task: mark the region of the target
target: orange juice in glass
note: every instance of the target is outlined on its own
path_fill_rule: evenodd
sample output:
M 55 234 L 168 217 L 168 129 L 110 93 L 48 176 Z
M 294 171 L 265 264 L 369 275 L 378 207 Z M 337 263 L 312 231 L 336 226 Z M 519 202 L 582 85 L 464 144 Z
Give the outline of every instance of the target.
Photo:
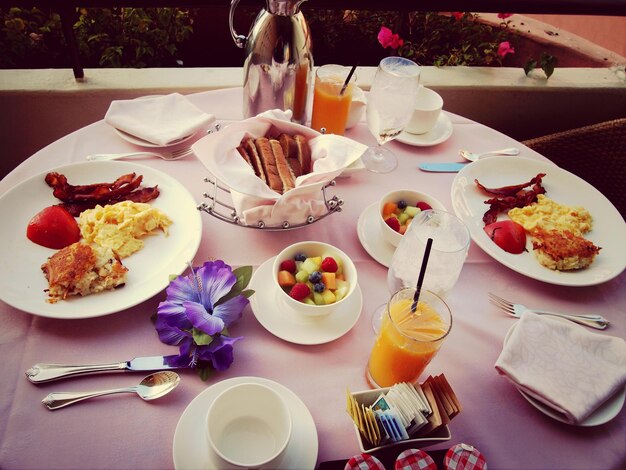
M 311 124 L 311 128 L 320 132 L 324 129 L 326 134 L 335 134 L 344 135 L 352 98 L 352 91 L 356 81 L 356 74 L 353 74 L 346 88 L 342 94 L 341 91 L 350 71 L 350 67 L 330 64 L 319 67 L 316 72 L 314 88 L 313 106 Z
M 422 290 L 413 310 L 415 288 L 404 288 L 392 295 L 382 319 L 382 323 L 370 355 L 368 366 L 368 379 L 373 386 L 388 387 L 400 382 L 415 382 L 436 354 L 450 331 L 452 324 L 452 318 L 449 306 L 439 297 L 430 291 Z

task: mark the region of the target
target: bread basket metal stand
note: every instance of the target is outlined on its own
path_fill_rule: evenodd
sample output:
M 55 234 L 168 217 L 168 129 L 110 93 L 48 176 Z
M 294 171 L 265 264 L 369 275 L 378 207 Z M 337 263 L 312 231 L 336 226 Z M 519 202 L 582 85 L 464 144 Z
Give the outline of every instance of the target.
M 334 179 L 321 188 L 324 204 L 326 208 L 326 212 L 316 217 L 310 214 L 307 218 L 305 222 L 295 224 L 285 221 L 277 225 L 268 225 L 262 220 L 257 221 L 256 224 L 245 224 L 231 202 L 225 202 L 226 198 L 231 199 L 230 193 L 229 189 L 219 184 L 216 178 L 206 177 L 203 180 L 210 185 L 210 190 L 203 193 L 203 197 L 210 201 L 198 204 L 197 208 L 222 221 L 243 227 L 273 231 L 291 230 L 307 226 L 320 220 L 336 212 L 341 212 L 344 201 L 336 195 L 330 196 L 327 191 L 330 187 L 337 185 Z

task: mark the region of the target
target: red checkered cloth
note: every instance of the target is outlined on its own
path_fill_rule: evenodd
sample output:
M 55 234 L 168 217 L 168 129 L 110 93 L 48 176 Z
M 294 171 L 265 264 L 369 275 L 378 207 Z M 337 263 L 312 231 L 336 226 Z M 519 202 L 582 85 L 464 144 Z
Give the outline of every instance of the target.
M 385 470 L 385 468 L 381 461 L 374 456 L 366 453 L 362 453 L 354 456 L 349 459 L 344 468 L 344 470 Z
M 444 459 L 444 467 L 448 470 L 487 470 L 487 464 L 483 455 L 476 449 L 472 445 L 462 443 L 456 445 L 448 450 Z
M 416 449 L 408 449 L 400 453 L 395 462 L 395 470 L 437 470 L 437 467 L 432 458 L 424 451 Z

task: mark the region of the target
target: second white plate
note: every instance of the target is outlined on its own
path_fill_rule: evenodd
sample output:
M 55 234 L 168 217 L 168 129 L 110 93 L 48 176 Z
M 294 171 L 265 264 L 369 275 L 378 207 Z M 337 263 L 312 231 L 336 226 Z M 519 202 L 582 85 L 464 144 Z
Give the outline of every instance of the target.
M 589 286 L 605 282 L 619 275 L 626 267 L 626 251 L 623 244 L 626 239 L 626 224 L 617 210 L 605 196 L 587 182 L 575 175 L 549 162 L 519 157 L 495 156 L 470 163 L 457 174 L 452 184 L 451 193 L 452 204 L 456 215 L 465 222 L 475 243 L 494 259 L 513 270 L 534 279 L 557 285 L 572 286 Z M 483 202 L 490 198 L 476 186 L 475 180 L 488 187 L 499 187 L 518 184 L 528 181 L 540 173 L 545 173 L 542 183 L 548 197 L 556 202 L 570 206 L 581 206 L 589 211 L 593 219 L 593 229 L 584 236 L 602 249 L 591 265 L 585 269 L 573 271 L 555 271 L 541 265 L 530 247 L 529 251 L 518 255 L 507 253 L 496 245 L 484 232 L 483 214 L 488 210 L 488 206 Z M 502 214 L 499 219 L 507 219 L 506 214 Z

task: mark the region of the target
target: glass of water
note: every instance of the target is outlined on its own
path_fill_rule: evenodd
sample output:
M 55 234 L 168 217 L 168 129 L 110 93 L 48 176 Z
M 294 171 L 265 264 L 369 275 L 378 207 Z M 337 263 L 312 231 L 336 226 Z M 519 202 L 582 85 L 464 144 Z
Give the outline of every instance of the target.
M 467 255 L 470 243 L 470 234 L 466 225 L 457 217 L 449 212 L 438 210 L 427 210 L 421 212 L 412 222 L 402 238 L 393 256 L 391 265 L 388 272 L 388 287 L 392 292 L 404 287 L 412 287 L 416 285 L 426 245 L 428 238 L 432 238 L 433 242 L 423 284 L 423 288 L 431 291 L 444 298 L 457 282 Z
M 378 145 L 371 147 L 362 155 L 361 160 L 369 171 L 381 173 L 389 173 L 397 167 L 397 157 L 391 150 L 382 146 L 387 142 L 394 139 L 402 132 L 412 116 L 416 104 L 419 87 L 420 68 L 414 61 L 401 57 L 393 56 L 384 58 L 379 64 L 367 98 L 366 117 L 369 130 L 377 140 Z
M 395 251 L 388 271 L 387 284 L 390 292 L 395 292 L 401 289 L 416 286 L 428 239 L 433 239 L 422 287 L 445 299 L 446 296 L 457 282 L 466 259 L 470 243 L 470 234 L 466 225 L 456 216 L 448 212 L 440 210 L 425 210 L 416 216 L 403 236 Z M 378 332 L 381 317 L 384 312 L 384 308 L 378 308 L 372 316 L 372 324 L 374 331 Z

